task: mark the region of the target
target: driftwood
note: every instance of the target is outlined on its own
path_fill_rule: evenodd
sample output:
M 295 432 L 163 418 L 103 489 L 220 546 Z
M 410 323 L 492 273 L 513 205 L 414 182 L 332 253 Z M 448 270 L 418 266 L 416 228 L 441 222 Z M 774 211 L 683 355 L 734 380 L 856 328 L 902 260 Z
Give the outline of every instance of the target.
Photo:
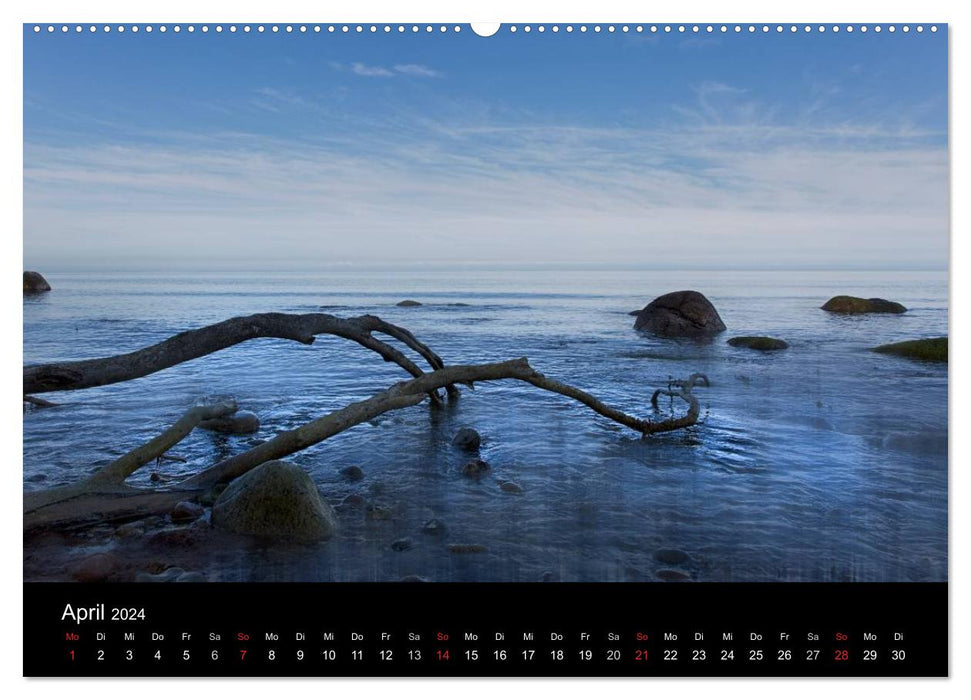
M 141 489 L 128 486 L 124 481 L 142 465 L 162 458 L 203 420 L 229 415 L 237 410 L 235 402 L 193 407 L 169 428 L 77 484 L 24 494 L 24 532 L 47 528 L 69 529 L 105 522 L 118 522 L 168 512 L 178 501 L 196 498 L 266 462 L 291 455 L 389 411 L 416 405 L 429 398 L 440 401 L 438 391 L 444 388 L 453 394 L 455 385 L 486 381 L 517 380 L 582 403 L 598 414 L 645 436 L 687 428 L 697 422 L 701 406 L 691 390 L 709 384 L 704 374 L 669 382 L 667 389 L 657 389 L 650 400 L 657 410 L 659 395 L 681 399 L 689 405 L 685 414 L 653 420 L 632 416 L 571 385 L 544 376 L 531 367 L 526 358 L 488 364 L 444 366 L 440 358 L 408 332 L 372 316 L 344 319 L 318 314 L 304 315 L 266 314 L 235 319 L 179 335 L 149 348 L 112 358 L 24 368 L 25 392 L 29 375 L 33 391 L 50 391 L 99 386 L 147 374 L 254 337 L 285 337 L 312 343 L 313 333 L 330 333 L 353 339 L 410 371 L 415 377 L 281 434 L 266 442 L 220 462 L 168 488 Z M 434 369 L 425 374 L 398 351 L 369 336 L 375 330 L 398 339 L 423 356 Z
M 351 340 L 377 353 L 386 361 L 396 363 L 415 377 L 421 376 L 422 370 L 411 360 L 397 349 L 374 337 L 373 333 L 380 333 L 396 339 L 423 357 L 434 371 L 445 366 L 440 357 L 407 330 L 370 315 L 346 319 L 327 314 L 299 314 L 266 313 L 232 318 L 209 326 L 180 333 L 154 345 L 128 353 L 105 358 L 27 366 L 23 370 L 23 395 L 59 391 L 76 390 L 112 384 L 139 378 L 256 338 L 271 338 L 286 339 L 309 345 L 313 343 L 317 335 L 333 335 Z M 451 385 L 446 388 L 451 395 L 457 390 Z M 437 393 L 431 400 L 438 402 Z

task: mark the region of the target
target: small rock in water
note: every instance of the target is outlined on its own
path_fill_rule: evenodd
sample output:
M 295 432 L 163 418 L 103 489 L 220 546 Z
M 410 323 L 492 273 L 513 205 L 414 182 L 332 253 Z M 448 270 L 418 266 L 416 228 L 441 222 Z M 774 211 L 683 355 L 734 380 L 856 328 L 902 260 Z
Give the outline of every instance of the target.
M 366 504 L 366 499 L 359 494 L 349 494 L 343 498 L 340 504 L 341 506 L 352 507 L 360 507 Z
M 430 579 L 417 575 L 413 574 L 411 575 L 407 575 L 398 580 L 399 582 L 412 583 L 426 583 L 430 582 Z
M 458 554 L 467 554 L 482 553 L 488 551 L 487 547 L 483 545 L 471 544 L 448 544 L 448 549 L 451 553 Z
M 665 581 L 679 581 L 690 580 L 690 576 L 683 572 L 672 570 L 660 570 L 655 573 L 655 576 L 659 579 Z
M 259 430 L 260 424 L 259 418 L 254 413 L 247 411 L 239 411 L 230 416 L 205 420 L 199 423 L 199 427 L 207 430 L 227 434 L 247 434 L 255 432 Z
M 521 494 L 525 491 L 522 487 L 515 483 L 510 481 L 499 481 L 500 488 L 503 492 L 507 493 L 516 494 Z
M 397 304 L 398 307 L 418 307 L 423 305 L 419 302 L 414 300 L 407 299 L 399 302 Z
M 114 554 L 108 553 L 99 553 L 87 557 L 78 564 L 72 571 L 72 578 L 76 581 L 84 583 L 89 582 L 97 582 L 104 581 L 114 574 L 119 564 L 119 560 Z
M 489 463 L 481 459 L 476 459 L 463 466 L 463 474 L 473 477 L 478 477 L 485 473 L 491 469 Z
M 364 476 L 363 470 L 358 466 L 351 465 L 340 470 L 340 475 L 349 481 L 354 482 L 361 480 Z
M 48 475 L 41 473 L 29 476 L 26 480 L 33 483 L 45 481 Z
M 455 435 L 452 440 L 452 445 L 459 448 L 467 451 L 474 452 L 478 450 L 481 444 L 481 436 L 477 431 L 469 427 L 462 427 Z
M 390 508 L 376 504 L 372 504 L 367 507 L 366 515 L 367 519 L 374 520 L 389 520 L 392 516 L 392 512 Z
M 660 549 L 654 552 L 654 558 L 657 562 L 668 565 L 675 566 L 681 565 L 689 561 L 690 557 L 686 552 L 678 549 Z
M 424 524 L 422 528 L 422 533 L 427 535 L 440 536 L 444 535 L 447 529 L 444 523 L 437 519 L 431 519 Z
M 170 517 L 174 523 L 186 523 L 194 521 L 204 515 L 205 511 L 202 506 L 190 501 L 182 501 L 177 504 L 170 513 Z
M 118 527 L 115 532 L 116 537 L 123 538 L 136 537 L 144 534 L 144 529 L 136 523 L 127 523 Z
M 740 336 L 729 339 L 727 342 L 730 346 L 747 348 L 755 350 L 768 351 L 787 349 L 789 346 L 787 342 L 783 340 L 775 338 L 763 336 Z
M 540 581 L 543 582 L 556 582 L 557 578 L 553 571 L 546 571 L 541 574 Z
M 405 551 L 410 549 L 414 546 L 413 541 L 409 538 L 403 538 L 393 542 L 391 545 L 391 549 L 398 552 Z

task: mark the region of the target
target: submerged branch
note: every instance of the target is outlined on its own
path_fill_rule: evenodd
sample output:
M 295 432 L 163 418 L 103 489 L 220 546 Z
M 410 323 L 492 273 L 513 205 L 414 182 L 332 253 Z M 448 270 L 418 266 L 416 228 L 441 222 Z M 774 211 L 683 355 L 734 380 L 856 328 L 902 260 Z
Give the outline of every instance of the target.
M 183 439 L 201 422 L 230 415 L 237 411 L 236 401 L 227 401 L 217 404 L 190 408 L 176 423 L 155 438 L 133 450 L 98 471 L 86 481 L 91 484 L 121 483 L 136 470 L 145 464 L 163 457 L 166 452 Z
M 292 430 L 281 433 L 267 442 L 223 461 L 183 482 L 183 486 L 206 487 L 233 479 L 267 461 L 282 458 L 316 444 L 354 426 L 370 420 L 386 412 L 418 404 L 431 391 L 452 384 L 511 379 L 527 382 L 539 388 L 566 396 L 582 403 L 600 415 L 646 435 L 680 429 L 696 423 L 699 411 L 697 399 L 691 393 L 697 375 L 693 375 L 678 395 L 690 404 L 686 416 L 658 421 L 637 418 L 605 404 L 589 393 L 558 381 L 550 379 L 533 369 L 525 358 L 490 364 L 451 366 L 396 385 L 367 399 L 349 405 Z

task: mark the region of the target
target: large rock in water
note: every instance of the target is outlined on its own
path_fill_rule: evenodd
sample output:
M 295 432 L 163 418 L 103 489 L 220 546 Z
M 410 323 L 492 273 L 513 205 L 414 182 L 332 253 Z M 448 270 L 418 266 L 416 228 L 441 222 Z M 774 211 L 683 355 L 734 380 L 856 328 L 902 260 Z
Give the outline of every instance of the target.
M 699 292 L 690 290 L 669 293 L 655 299 L 637 314 L 634 325 L 635 329 L 654 333 L 658 335 L 670 337 L 705 337 L 725 331 L 726 327 L 716 310 L 709 300 Z
M 854 314 L 877 313 L 886 313 L 901 314 L 908 310 L 899 303 L 879 298 L 873 298 L 867 299 L 843 295 L 831 298 L 821 308 L 831 313 Z
M 23 271 L 23 294 L 32 294 L 50 291 L 51 287 L 45 278 L 39 273 L 35 271 Z
M 230 532 L 305 543 L 329 538 L 336 529 L 336 517 L 330 506 L 322 500 L 314 483 L 302 469 L 293 464 L 281 461 L 270 461 L 232 481 L 220 495 L 212 509 L 212 522 L 214 526 Z

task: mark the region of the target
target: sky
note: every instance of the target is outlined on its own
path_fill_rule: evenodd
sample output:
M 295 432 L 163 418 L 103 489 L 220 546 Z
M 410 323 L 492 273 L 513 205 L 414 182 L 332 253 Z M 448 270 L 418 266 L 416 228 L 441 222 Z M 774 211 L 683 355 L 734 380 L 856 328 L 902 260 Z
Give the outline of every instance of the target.
M 937 33 L 681 33 L 588 33 L 502 31 L 488 39 L 463 32 L 291 33 L 34 32 L 24 27 L 24 268 L 293 267 L 382 264 L 618 264 L 648 267 L 945 269 L 948 261 L 947 38 L 944 26 Z

